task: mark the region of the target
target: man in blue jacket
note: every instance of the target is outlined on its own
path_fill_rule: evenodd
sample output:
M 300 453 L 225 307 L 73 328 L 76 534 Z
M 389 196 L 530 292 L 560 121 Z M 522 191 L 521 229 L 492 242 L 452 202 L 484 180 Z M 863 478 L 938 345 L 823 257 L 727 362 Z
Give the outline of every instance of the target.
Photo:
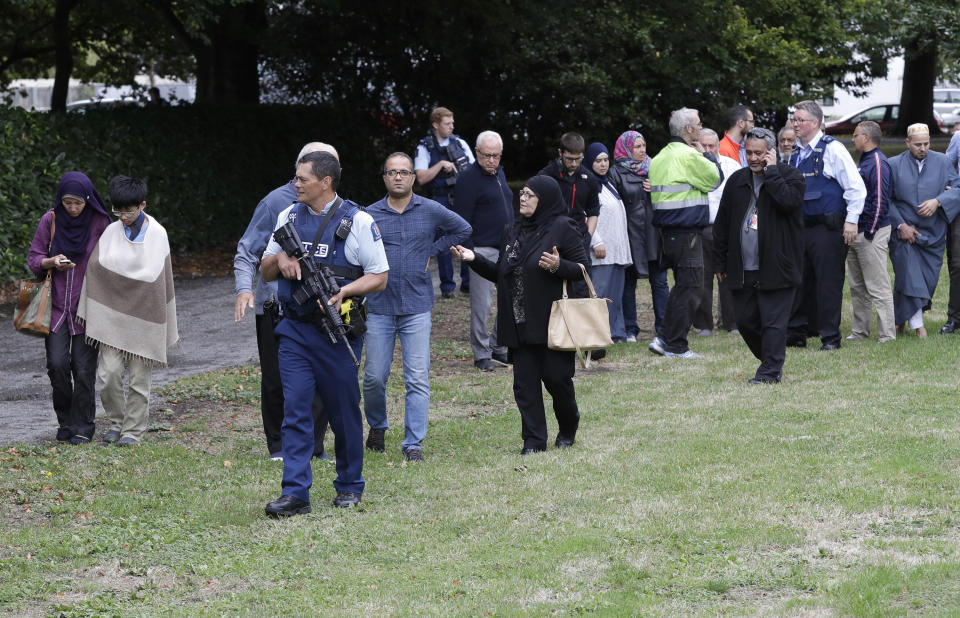
M 859 221 L 857 239 L 851 244 L 847 260 L 847 265 L 853 310 L 852 332 L 846 340 L 869 339 L 873 307 L 877 310 L 879 343 L 896 339 L 892 290 L 887 265 L 890 235 L 889 207 L 891 175 L 889 163 L 879 147 L 882 137 L 881 127 L 874 121 L 864 121 L 857 126 L 853 135 L 854 146 L 861 155 L 858 168 L 866 188 L 866 197 Z

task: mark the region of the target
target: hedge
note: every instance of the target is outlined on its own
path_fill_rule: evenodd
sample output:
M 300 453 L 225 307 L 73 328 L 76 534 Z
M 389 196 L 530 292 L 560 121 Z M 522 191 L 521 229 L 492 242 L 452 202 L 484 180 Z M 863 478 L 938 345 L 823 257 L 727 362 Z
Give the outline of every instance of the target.
M 380 120 L 348 108 L 287 106 L 211 107 L 199 106 L 89 110 L 85 113 L 51 114 L 4 107 L 0 109 L 0 282 L 26 275 L 26 255 L 40 216 L 53 205 L 60 174 L 75 169 L 88 175 L 106 200 L 107 180 L 118 173 L 145 178 L 148 184 L 148 210 L 167 228 L 173 251 L 180 252 L 200 247 L 235 243 L 244 230 L 257 203 L 268 192 L 293 176 L 294 157 L 305 142 L 319 140 L 336 145 L 344 168 L 340 193 L 364 205 L 377 199 L 385 193 L 378 169 L 385 155 L 396 150 L 412 151 L 416 138 L 386 128 Z

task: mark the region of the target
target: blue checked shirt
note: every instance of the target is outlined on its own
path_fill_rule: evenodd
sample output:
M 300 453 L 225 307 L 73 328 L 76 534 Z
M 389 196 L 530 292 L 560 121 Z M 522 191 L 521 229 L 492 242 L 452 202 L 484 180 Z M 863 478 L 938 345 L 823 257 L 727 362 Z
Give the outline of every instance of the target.
M 373 217 L 380 231 L 390 270 L 387 286 L 384 290 L 367 296 L 369 313 L 385 315 L 407 315 L 423 313 L 430 310 L 434 303 L 434 289 L 429 267 L 430 261 L 439 251 L 449 251 L 450 246 L 464 243 L 472 233 L 472 228 L 463 218 L 435 201 L 413 194 L 411 200 L 401 214 L 388 205 L 386 197 L 366 208 L 366 212 Z M 438 232 L 441 236 L 435 240 Z

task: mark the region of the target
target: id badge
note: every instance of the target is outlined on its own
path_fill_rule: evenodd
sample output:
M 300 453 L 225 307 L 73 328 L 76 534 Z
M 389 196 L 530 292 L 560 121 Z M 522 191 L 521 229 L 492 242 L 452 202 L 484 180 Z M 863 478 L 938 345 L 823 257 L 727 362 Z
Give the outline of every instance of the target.
M 758 229 L 758 224 L 757 213 L 753 213 L 749 218 L 748 225 L 749 229 L 756 230 Z

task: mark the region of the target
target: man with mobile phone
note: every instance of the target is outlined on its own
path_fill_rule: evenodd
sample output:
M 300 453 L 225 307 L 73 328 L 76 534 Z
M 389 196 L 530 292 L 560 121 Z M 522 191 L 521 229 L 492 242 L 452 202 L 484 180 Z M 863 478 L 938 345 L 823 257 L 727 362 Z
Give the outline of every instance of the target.
M 787 327 L 796 290 L 802 279 L 803 248 L 802 244 L 804 177 L 797 169 L 779 161 L 774 134 L 767 129 L 753 128 L 746 133 L 744 152 L 749 166 L 736 172 L 727 180 L 714 226 L 714 262 L 719 280 L 725 281 L 733 293 L 737 325 L 744 342 L 761 362 L 750 384 L 775 384 L 781 381 L 786 345 Z

